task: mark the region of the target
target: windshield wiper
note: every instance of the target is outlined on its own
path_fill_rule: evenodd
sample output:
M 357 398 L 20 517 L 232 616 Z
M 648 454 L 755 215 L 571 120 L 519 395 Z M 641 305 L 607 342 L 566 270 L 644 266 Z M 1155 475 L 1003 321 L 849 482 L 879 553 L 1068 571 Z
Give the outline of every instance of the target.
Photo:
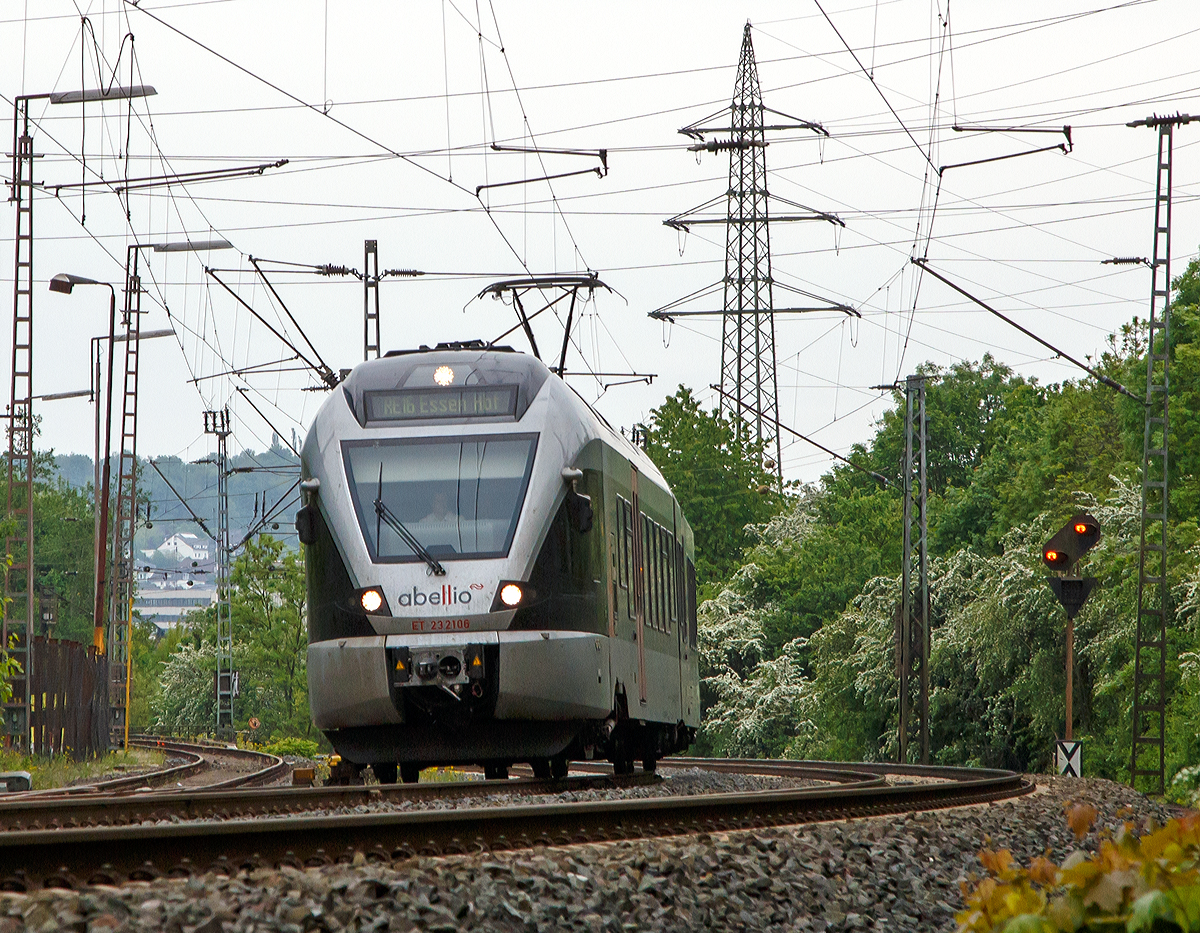
M 403 523 L 387 506 L 382 499 L 382 465 L 381 463 L 377 497 L 374 502 L 375 511 L 377 516 L 377 553 L 380 547 L 380 522 L 386 523 L 417 556 L 428 565 L 433 574 L 439 576 L 444 576 L 446 572 L 443 566 L 412 534 Z

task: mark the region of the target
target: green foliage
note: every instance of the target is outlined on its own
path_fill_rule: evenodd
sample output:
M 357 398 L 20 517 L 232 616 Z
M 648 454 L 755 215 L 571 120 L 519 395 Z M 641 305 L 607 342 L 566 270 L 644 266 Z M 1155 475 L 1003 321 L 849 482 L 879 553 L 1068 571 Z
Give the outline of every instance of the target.
M 261 722 L 261 734 L 269 736 L 310 735 L 312 728 L 307 699 L 307 632 L 304 612 L 306 589 L 303 560 L 299 553 L 285 549 L 284 542 L 267 535 L 246 542 L 245 550 L 232 567 L 232 623 L 236 641 L 244 644 L 246 654 L 241 681 L 261 698 L 257 705 L 242 701 L 238 719 L 256 716 Z
M 1077 850 L 1060 867 L 1038 856 L 1027 869 L 1015 864 L 1009 850 L 979 853 L 988 875 L 966 894 L 967 907 L 957 915 L 958 933 L 1054 933 L 1058 931 L 1124 931 L 1128 933 L 1160 933 L 1200 930 L 1200 815 L 1192 814 L 1138 837 L 1128 823 L 1113 834 L 1102 834 L 1098 852 L 1090 857 Z M 1067 819 L 1080 839 L 1086 834 L 1096 813 L 1090 806 L 1075 806 Z
M 162 689 L 160 678 L 163 666 L 187 635 L 186 629 L 181 626 L 173 627 L 160 637 L 156 626 L 151 622 L 135 619 L 132 636 L 132 662 L 133 670 L 130 686 L 130 702 L 128 713 L 131 730 L 135 732 L 147 731 L 154 726 L 152 710 Z
M 39 625 L 34 634 L 91 644 L 93 639 L 94 547 L 93 489 L 89 486 L 80 489 L 65 482 L 57 472 L 53 451 L 34 452 L 34 554 L 37 570 L 34 581 L 36 592 L 56 595 L 58 599 L 57 624 L 51 629 Z M 15 530 L 15 520 L 5 517 L 0 523 L 0 535 L 6 536 Z M 0 494 L 7 494 L 6 479 L 0 485 Z M 24 493 L 19 492 L 19 501 L 24 501 Z
M 6 645 L 0 644 L 0 704 L 6 703 L 12 698 L 13 689 L 9 679 L 23 673 L 23 668 L 19 661 L 8 653 L 8 649 L 17 647 L 17 635 L 10 635 L 9 643 Z M 6 554 L 3 561 L 5 570 L 12 566 L 13 559 L 11 554 Z M 5 594 L 1 598 L 5 607 L 11 602 L 11 598 Z
M 1143 413 L 1141 405 L 1090 379 L 1043 387 L 988 358 L 949 367 L 923 366 L 929 423 L 932 739 L 939 761 L 1032 770 L 1046 768 L 1065 714 L 1064 613 L 1047 586 L 1040 545 L 1076 510 L 1096 513 L 1105 535 L 1080 569 L 1101 582 L 1075 623 L 1074 734 L 1084 741 L 1086 773 L 1127 780 L 1137 589 Z M 898 484 L 904 444 L 903 394 L 896 394 L 896 406 L 881 418 L 873 438 L 849 454 L 859 470 L 841 464 L 772 518 L 745 529 L 735 565 L 708 589 L 700 614 L 702 693 L 705 710 L 699 748 L 714 754 L 758 754 L 847 759 L 895 757 L 898 712 L 897 635 L 900 602 L 901 493 Z M 1200 479 L 1200 260 L 1194 260 L 1177 282 L 1172 324 L 1170 590 L 1167 738 L 1168 776 L 1200 761 Z M 1146 326 L 1136 320 L 1113 336 L 1094 366 L 1139 394 L 1145 379 Z M 1175 793 L 1189 798 L 1200 784 L 1200 770 L 1187 771 Z M 866 470 L 893 481 L 882 487 Z
M 265 535 L 249 541 L 231 570 L 231 610 L 234 669 L 240 673 L 240 695 L 234 702 L 234 728 L 245 729 L 252 716 L 261 722 L 257 734 L 273 739 L 311 736 L 313 729 L 308 710 L 306 668 L 307 634 L 304 618 L 305 582 L 302 556 L 286 549 L 283 542 Z M 211 731 L 215 725 L 216 620 L 214 607 L 187 616 L 188 631 L 176 643 L 168 645 L 166 656 L 152 662 L 161 664 L 157 690 L 150 693 L 147 701 L 151 720 L 156 729 L 184 736 Z
M 320 751 L 320 747 L 317 741 L 294 737 L 289 737 L 271 743 L 261 748 L 265 752 L 279 756 L 290 756 L 309 759 L 315 759 Z
M 0 649 L 0 704 L 6 703 L 12 698 L 13 690 L 9 680 L 23 672 L 22 666 L 18 660 L 10 655 L 7 649 L 17 647 L 17 636 L 11 635 L 8 646 L 4 649 Z
M 737 423 L 715 411 L 705 413 L 689 389 L 682 386 L 654 410 L 645 432 L 644 448 L 671 486 L 695 535 L 697 577 L 701 586 L 721 581 L 731 575 L 748 540 L 745 526 L 766 521 L 783 506 L 774 471 L 765 468 L 762 447 L 748 441 L 744 430 L 739 433 Z
M 210 733 L 215 727 L 216 703 L 214 680 L 216 669 L 216 646 L 210 642 L 198 646 L 184 641 L 165 661 L 159 679 L 159 690 L 151 705 L 152 725 L 156 731 L 164 734 L 183 737 Z M 237 667 L 243 655 L 235 645 L 234 663 Z
M 50 637 L 92 644 L 94 628 L 94 517 L 92 489 L 72 487 L 56 474 L 51 453 L 38 455 L 39 477 L 35 485 L 34 521 L 35 559 L 37 564 L 36 585 L 42 591 L 56 594 L 58 598 L 57 623 Z

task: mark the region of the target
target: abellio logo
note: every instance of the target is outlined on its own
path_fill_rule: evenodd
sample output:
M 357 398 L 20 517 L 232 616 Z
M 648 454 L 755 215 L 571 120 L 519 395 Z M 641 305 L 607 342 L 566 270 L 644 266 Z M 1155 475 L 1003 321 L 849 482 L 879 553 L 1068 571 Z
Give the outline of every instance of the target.
M 402 593 L 398 600 L 398 605 L 402 607 L 408 607 L 429 605 L 434 606 L 444 606 L 470 604 L 473 594 L 468 590 L 461 590 L 449 584 L 445 584 L 437 591 L 430 593 L 422 592 L 414 586 L 411 592 Z

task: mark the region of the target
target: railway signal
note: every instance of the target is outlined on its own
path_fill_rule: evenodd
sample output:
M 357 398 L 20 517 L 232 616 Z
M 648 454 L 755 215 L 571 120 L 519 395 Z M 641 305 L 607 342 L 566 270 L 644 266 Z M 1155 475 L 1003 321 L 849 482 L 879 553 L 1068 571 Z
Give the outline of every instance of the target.
M 1094 517 L 1086 513 L 1080 513 L 1075 516 L 1047 542 L 1043 549 L 1043 560 L 1050 569 L 1060 571 L 1067 571 L 1089 550 L 1099 541 L 1101 533 L 1099 524 Z
M 1086 512 L 1076 515 L 1053 536 L 1042 549 L 1043 562 L 1052 570 L 1058 571 L 1063 575 L 1050 577 L 1048 583 L 1067 613 L 1066 648 L 1065 743 L 1057 743 L 1066 750 L 1061 754 L 1056 749 L 1056 758 L 1061 759 L 1065 753 L 1067 764 L 1066 769 L 1078 774 L 1080 756 L 1078 743 L 1072 743 L 1073 717 L 1073 621 L 1097 583 L 1096 578 L 1067 575 L 1075 565 L 1100 539 L 1101 529 L 1096 519 Z

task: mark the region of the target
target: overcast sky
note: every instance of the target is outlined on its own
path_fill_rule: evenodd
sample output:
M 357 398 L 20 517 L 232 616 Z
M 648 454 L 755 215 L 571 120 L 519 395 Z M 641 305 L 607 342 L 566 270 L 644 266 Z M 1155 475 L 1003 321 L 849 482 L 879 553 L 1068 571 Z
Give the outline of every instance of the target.
M 744 26 L 750 20 L 766 106 L 825 126 L 828 140 L 800 130 L 774 133 L 766 151 L 772 195 L 841 217 L 846 228 L 800 222 L 771 228 L 776 280 L 860 309 L 861 319 L 833 311 L 777 318 L 781 420 L 841 451 L 866 438 L 891 397 L 869 387 L 902 377 L 927 360 L 944 366 L 988 354 L 1047 384 L 1082 374 L 908 263 L 916 255 L 1077 358 L 1102 352 L 1107 335 L 1148 309 L 1148 270 L 1100 264 L 1106 257 L 1151 255 L 1156 132 L 1124 125 L 1155 112 L 1200 111 L 1199 4 L 1192 0 L 954 2 L 831 0 L 805 2 L 569 3 L 454 0 L 395 3 L 330 0 L 92 0 L 0 0 L 0 89 L 10 113 L 14 97 L 111 82 L 154 85 L 158 95 L 131 104 L 32 104 L 38 181 L 53 186 L 289 162 L 257 176 L 118 194 L 103 185 L 40 191 L 35 205 L 35 393 L 87 389 L 89 338 L 106 332 L 107 291 L 50 294 L 45 281 L 63 271 L 122 284 L 127 244 L 226 237 L 235 249 L 207 254 L 144 253 L 143 330 L 174 329 L 174 334 L 144 345 L 139 454 L 202 457 L 209 449 L 200 412 L 228 404 L 234 415 L 234 447 L 265 448 L 272 430 L 303 433 L 326 393 L 280 341 L 203 270 L 206 265 L 281 332 L 300 338 L 249 263 L 249 256 L 274 260 L 270 283 L 333 370 L 361 362 L 363 290 L 358 279 L 289 272 L 281 263 L 363 266 L 363 240 L 378 240 L 380 267 L 423 270 L 423 278 L 386 278 L 380 288 L 384 349 L 498 335 L 516 323 L 511 307 L 475 296 L 492 280 L 522 274 L 595 270 L 611 288 L 585 307 L 568 369 L 656 374 L 651 386 L 614 376 L 569 378 L 616 425 L 637 423 L 683 382 L 711 403 L 720 360 L 720 318 L 658 323 L 646 313 L 722 279 L 724 227 L 700 227 L 684 238 L 661 221 L 725 193 L 728 156 L 690 153 L 679 129 L 728 105 Z M 1177 129 L 1172 272 L 1181 273 L 1200 242 L 1196 210 L 1200 124 Z M 85 399 L 43 402 L 41 447 L 91 453 L 92 408 Z M 609 172 L 482 190 L 475 187 L 594 167 L 595 157 L 490 152 L 490 144 L 608 150 Z M 938 167 L 1060 144 L 1063 134 L 953 132 L 952 126 L 1070 128 L 1073 149 L 945 170 L 932 217 Z M 783 451 L 786 476 L 811 481 L 829 467 L 829 457 L 797 441 Z M 545 356 L 561 342 L 561 325 L 547 312 L 535 324 Z M 13 209 L 8 206 L 1 269 L 11 284 Z M 0 328 L 3 370 L 11 359 L 9 327 Z M 719 291 L 695 310 L 720 308 Z

